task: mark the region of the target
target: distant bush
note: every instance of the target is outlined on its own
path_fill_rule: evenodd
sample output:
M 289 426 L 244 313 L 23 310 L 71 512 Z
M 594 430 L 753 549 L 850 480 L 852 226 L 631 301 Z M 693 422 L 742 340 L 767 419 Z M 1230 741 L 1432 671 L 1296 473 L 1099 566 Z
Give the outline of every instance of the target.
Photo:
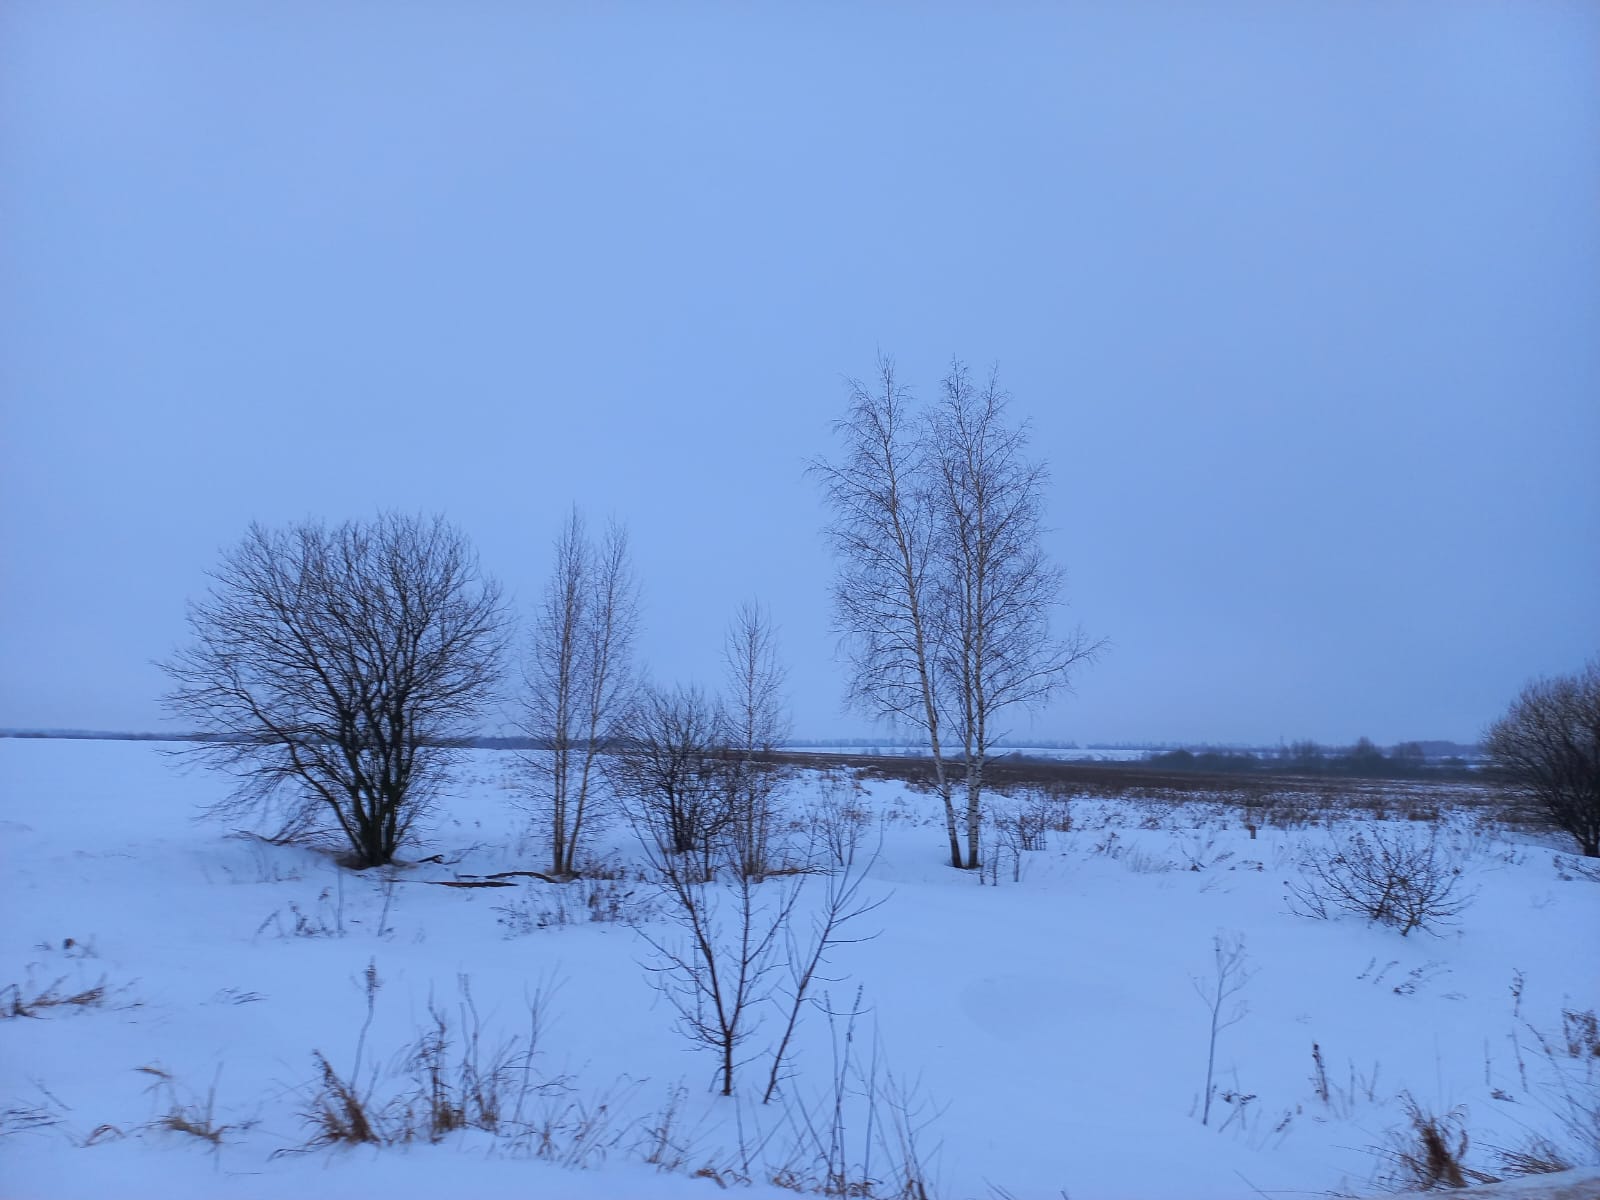
M 1251 754 L 1222 751 L 1204 751 L 1197 753 L 1183 749 L 1148 755 L 1145 760 L 1149 765 L 1175 770 L 1187 770 L 1222 773 L 1245 773 L 1259 771 L 1264 766 L 1263 761 Z

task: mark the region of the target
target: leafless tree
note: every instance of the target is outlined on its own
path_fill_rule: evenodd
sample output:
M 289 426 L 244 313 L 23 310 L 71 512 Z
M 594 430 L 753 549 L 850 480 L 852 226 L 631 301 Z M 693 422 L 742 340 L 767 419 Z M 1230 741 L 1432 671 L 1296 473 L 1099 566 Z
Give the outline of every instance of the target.
M 711 868 L 710 859 L 717 839 L 727 824 L 725 728 L 721 711 L 699 688 L 680 686 L 670 691 L 656 687 L 643 688 L 610 762 L 613 785 L 626 804 L 629 816 L 646 847 L 658 847 L 670 855 L 696 855 L 702 876 Z
M 909 390 L 899 381 L 892 360 L 880 358 L 874 388 L 852 379 L 848 415 L 833 428 L 845 445 L 839 461 L 815 460 L 809 469 L 821 481 L 832 516 L 827 531 L 839 563 L 833 593 L 836 627 L 850 644 L 850 700 L 875 717 L 896 719 L 928 735 L 936 786 L 944 806 L 951 864 L 964 865 L 950 780 L 943 755 L 938 673 L 940 661 L 931 614 L 936 581 L 932 571 L 937 530 L 925 427 L 917 420 Z
M 709 871 L 687 854 L 676 854 L 642 832 L 641 841 L 670 916 L 679 927 L 681 938 L 661 937 L 645 925 L 639 928 L 656 956 L 651 968 L 661 993 L 673 1004 L 686 1037 L 717 1052 L 721 1095 L 733 1095 L 740 1048 L 759 1028 L 761 1006 L 771 993 L 770 976 L 780 962 L 791 915 L 800 894 L 803 877 L 763 884 L 740 868 L 736 844 L 725 829 L 710 836 Z
M 1540 680 L 1529 684 L 1485 736 L 1486 749 L 1511 786 L 1545 811 L 1557 827 L 1575 836 L 1585 857 L 1600 857 L 1600 659 L 1598 655 L 1576 674 Z
M 762 1103 L 770 1103 L 785 1076 L 784 1065 L 802 1014 L 815 984 L 832 981 L 823 973 L 833 949 L 877 937 L 876 933 L 853 936 L 848 929 L 854 921 L 887 903 L 888 895 L 868 899 L 861 890 L 881 851 L 882 837 L 869 855 L 860 856 L 860 825 L 853 825 L 843 842 L 837 844 L 840 852 L 834 871 L 829 874 L 822 904 L 813 916 L 809 941 L 803 941 L 787 926 L 783 932 L 790 984 L 780 1003 L 785 1015 L 784 1029 L 774 1049 Z
M 958 361 L 944 378 L 942 400 L 930 417 L 930 438 L 936 481 L 938 655 L 953 728 L 961 741 L 965 766 L 967 866 L 980 866 L 981 796 L 983 772 L 991 747 L 1000 733 L 995 720 L 1007 708 L 1039 706 L 1069 683 L 1071 669 L 1093 658 L 1104 647 L 1078 631 L 1063 640 L 1050 637 L 1050 614 L 1060 601 L 1065 573 L 1045 556 L 1042 545 L 1042 494 L 1047 475 L 1044 464 L 1027 458 L 1027 426 L 1007 424 L 1007 398 L 994 373 L 980 390 Z
M 176 686 L 163 698 L 168 710 L 208 737 L 190 752 L 240 777 L 238 788 L 214 810 L 225 816 L 256 812 L 277 822 L 281 837 L 337 828 L 350 845 L 353 865 L 361 868 L 389 863 L 445 779 L 460 739 L 468 734 L 497 681 L 507 626 L 497 585 L 482 577 L 466 537 L 441 518 L 426 520 L 390 513 L 369 522 L 348 522 L 332 529 L 311 521 L 276 531 L 255 524 L 215 571 L 207 598 L 190 604 L 188 619 L 194 641 L 161 666 Z
M 1042 496 L 1047 470 L 1027 456 L 1027 427 L 1007 423 L 1007 397 L 993 376 L 980 390 L 960 363 L 953 364 L 934 409 L 918 417 L 890 362 L 881 359 L 876 390 L 852 382 L 850 411 L 836 429 L 847 445 L 840 463 L 815 462 L 833 517 L 829 530 L 840 564 L 835 589 L 836 621 L 852 646 L 852 698 L 873 714 L 903 720 L 929 735 L 937 788 L 944 803 L 952 866 L 980 867 L 983 773 L 1005 709 L 1040 706 L 1069 684 L 1072 669 L 1094 657 L 1105 646 L 1077 632 L 1063 639 L 1050 636 L 1050 615 L 1060 601 L 1064 575 L 1042 552 Z M 963 851 L 944 745 L 954 733 L 964 762 L 966 847 Z
M 726 635 L 724 653 L 729 699 L 724 706 L 728 757 L 726 776 L 730 829 L 741 871 L 759 878 L 770 869 L 775 796 L 780 785 L 779 767 L 771 755 L 789 730 L 782 694 L 785 672 L 778 660 L 776 641 L 770 618 L 757 603 L 743 604 Z
M 630 565 L 626 531 L 613 522 L 598 546 L 588 536 L 582 514 L 574 507 L 555 543 L 553 569 L 534 623 L 531 658 L 526 671 L 528 689 L 524 729 L 540 746 L 525 757 L 533 787 L 549 819 L 552 871 L 558 876 L 573 875 L 579 843 L 591 816 L 599 756 L 609 749 L 630 703 L 633 686 L 631 656 L 637 625 L 637 591 Z
M 762 1014 L 770 1001 L 782 1013 L 783 1027 L 773 1048 L 762 1103 L 779 1092 L 795 1031 L 834 950 L 877 935 L 854 935 L 852 923 L 881 906 L 888 897 L 867 898 L 862 889 L 879 852 L 858 856 L 859 832 L 850 835 L 845 856 L 828 878 L 825 894 L 812 917 L 809 937 L 795 933 L 792 918 L 809 878 L 805 873 L 765 881 L 745 867 L 738 827 L 732 821 L 708 835 L 701 854 L 676 853 L 642 822 L 636 827 L 665 911 L 678 928 L 678 936 L 664 936 L 643 925 L 639 929 L 655 956 L 649 967 L 659 990 L 675 1007 L 681 1031 L 691 1041 L 716 1052 L 721 1094 L 732 1095 L 742 1048 L 761 1026 Z M 786 963 L 789 986 L 780 993 L 774 975 Z

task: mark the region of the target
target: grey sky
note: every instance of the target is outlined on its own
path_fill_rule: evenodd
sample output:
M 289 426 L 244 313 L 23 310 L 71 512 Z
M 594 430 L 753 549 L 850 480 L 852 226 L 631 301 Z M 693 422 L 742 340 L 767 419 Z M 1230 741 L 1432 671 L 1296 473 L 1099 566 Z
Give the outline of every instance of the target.
M 953 353 L 981 369 L 996 361 L 1051 470 L 1052 549 L 1070 572 L 1070 620 L 1116 645 L 1031 732 L 1083 740 L 1473 737 L 1530 675 L 1578 667 L 1600 637 L 1600 5 L 1525 2 L 996 5 L 81 4 L 22 0 L 0 6 L 0 402 L 3 406 L 0 726 L 157 727 L 161 677 L 148 664 L 183 637 L 183 601 L 248 522 L 365 516 L 382 507 L 447 512 L 526 608 L 568 504 L 629 524 L 646 593 L 646 656 L 658 678 L 711 680 L 722 628 L 744 597 L 767 600 L 783 630 L 799 735 L 868 732 L 866 720 L 842 713 L 817 495 L 801 472 L 880 347 L 929 395 Z

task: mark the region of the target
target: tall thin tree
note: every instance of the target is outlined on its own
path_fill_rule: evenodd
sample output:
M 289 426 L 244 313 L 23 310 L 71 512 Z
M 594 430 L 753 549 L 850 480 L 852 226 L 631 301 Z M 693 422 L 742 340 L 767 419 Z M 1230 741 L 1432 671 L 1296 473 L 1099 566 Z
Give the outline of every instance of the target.
M 778 658 L 776 635 L 767 611 L 753 600 L 742 605 L 725 636 L 724 661 L 728 697 L 723 708 L 727 740 L 730 831 L 734 840 L 738 869 L 759 879 L 770 867 L 775 798 L 779 784 L 779 769 L 771 755 L 789 730 L 782 691 L 786 673 Z
M 1105 645 L 1077 631 L 1063 639 L 1050 636 L 1050 616 L 1064 589 L 1064 571 L 1049 560 L 1042 546 L 1042 495 L 1048 475 L 1044 463 L 1028 458 L 1028 426 L 1007 423 L 1008 398 L 994 372 L 980 389 L 964 365 L 955 361 L 943 381 L 941 401 L 928 416 L 927 432 L 934 494 L 933 525 L 938 530 L 930 617 L 949 722 L 961 743 L 966 801 L 967 867 L 980 867 L 981 799 L 985 765 L 1000 732 L 995 719 L 1007 708 L 1037 706 L 1068 685 L 1072 669 L 1096 656 Z
M 910 391 L 898 380 L 892 360 L 880 357 L 873 388 L 851 379 L 849 410 L 833 429 L 844 445 L 839 461 L 815 460 L 809 469 L 821 481 L 832 518 L 826 530 L 839 562 L 833 592 L 836 629 L 846 638 L 850 655 L 849 699 L 871 716 L 901 721 L 927 735 L 937 790 L 943 802 L 951 865 L 964 866 L 951 785 L 942 749 L 938 674 L 940 663 L 929 612 L 935 583 L 930 573 L 936 536 L 935 511 L 924 431 L 913 412 Z
M 613 521 L 598 547 L 591 541 L 581 511 L 572 509 L 554 545 L 553 566 L 535 620 L 528 668 L 525 730 L 539 745 L 526 758 L 535 793 L 543 804 L 549 823 L 552 872 L 564 876 L 574 874 L 580 841 L 592 815 L 598 756 L 606 751 L 628 707 L 633 690 L 632 651 L 637 625 L 637 591 L 630 567 L 625 530 Z

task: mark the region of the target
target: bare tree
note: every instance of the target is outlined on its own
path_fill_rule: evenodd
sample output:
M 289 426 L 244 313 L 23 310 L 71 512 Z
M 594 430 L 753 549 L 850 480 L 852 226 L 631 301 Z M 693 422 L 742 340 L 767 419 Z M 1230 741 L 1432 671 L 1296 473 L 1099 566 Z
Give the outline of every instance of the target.
M 1027 458 L 1027 428 L 1006 423 L 1007 398 L 993 373 L 981 390 L 974 386 L 965 367 L 957 361 L 944 379 L 942 401 L 929 418 L 932 459 L 936 476 L 935 524 L 939 528 L 935 617 L 941 682 L 946 686 L 951 723 L 961 741 L 965 766 L 967 866 L 980 867 L 981 787 L 989 751 L 999 734 L 995 718 L 1010 706 L 1037 707 L 1068 684 L 1072 668 L 1093 658 L 1104 647 L 1078 631 L 1064 640 L 1050 637 L 1049 615 L 1060 602 L 1065 573 L 1047 559 L 1042 547 L 1042 494 L 1047 475 L 1044 464 Z
M 1485 736 L 1485 747 L 1514 789 L 1546 812 L 1556 826 L 1576 838 L 1585 857 L 1600 857 L 1600 659 L 1597 655 L 1579 673 L 1536 681 L 1528 685 Z
M 733 1095 L 739 1048 L 759 1029 L 761 1006 L 771 993 L 770 977 L 781 959 L 790 918 L 800 894 L 803 876 L 782 884 L 763 884 L 740 868 L 736 845 L 725 829 L 710 835 L 708 858 L 700 864 L 646 836 L 640 837 L 669 914 L 679 927 L 682 939 L 660 938 L 645 926 L 639 929 L 657 957 L 652 969 L 660 992 L 674 1005 L 684 1036 L 717 1052 L 721 1095 Z
M 253 524 L 240 544 L 225 555 L 205 599 L 190 605 L 188 619 L 194 641 L 161 666 L 177 686 L 163 698 L 168 710 L 208 737 L 189 752 L 239 776 L 239 786 L 215 811 L 226 816 L 256 811 L 277 822 L 281 837 L 335 827 L 345 836 L 358 869 L 390 862 L 445 779 L 450 763 L 497 680 L 507 628 L 498 586 L 482 577 L 466 537 L 441 518 L 426 520 L 390 513 L 368 523 L 348 522 L 332 529 L 314 521 L 275 531 Z
M 775 795 L 780 784 L 779 766 L 771 756 L 789 729 L 782 694 L 785 672 L 778 660 L 776 641 L 770 618 L 759 605 L 751 601 L 742 606 L 725 636 L 724 659 L 730 698 L 724 706 L 728 756 L 727 773 L 729 821 L 740 870 L 760 878 L 770 867 Z
M 589 539 L 582 514 L 574 507 L 555 543 L 553 568 L 534 624 L 531 658 L 525 673 L 528 691 L 524 729 L 540 746 L 525 758 L 537 794 L 548 807 L 552 870 L 558 876 L 573 875 L 580 838 L 590 817 L 599 756 L 608 749 L 630 702 L 633 683 L 631 656 L 637 625 L 637 592 L 630 565 L 625 530 L 613 522 L 598 547 Z
M 615 790 L 627 800 L 629 817 L 645 846 L 657 846 L 670 855 L 698 855 L 702 873 L 710 869 L 712 851 L 727 821 L 725 732 L 722 712 L 699 688 L 681 686 L 671 691 L 653 687 L 644 688 L 629 720 L 626 733 L 618 739 L 610 766 Z
M 1050 638 L 1049 613 L 1059 602 L 1065 573 L 1045 557 L 1041 544 L 1041 501 L 1047 474 L 1044 464 L 1027 459 L 1027 427 L 1006 424 L 1007 399 L 994 373 L 979 391 L 962 364 L 954 362 L 943 382 L 942 402 L 929 419 L 937 476 L 939 543 L 938 642 L 952 725 L 961 739 L 967 799 L 968 866 L 980 866 L 981 792 L 984 766 L 999 732 L 994 720 L 1006 707 L 1040 705 L 1068 684 L 1071 668 L 1091 658 L 1102 648 L 1079 632 L 1062 641 Z
M 784 930 L 784 957 L 788 965 L 789 987 L 779 1006 L 785 1013 L 784 1029 L 775 1046 L 762 1103 L 770 1103 L 785 1076 L 784 1067 L 791 1044 L 814 984 L 833 981 L 822 973 L 834 948 L 876 938 L 876 933 L 847 937 L 847 927 L 857 919 L 881 907 L 890 897 L 864 898 L 860 892 L 881 851 L 882 835 L 869 856 L 859 857 L 860 825 L 851 825 L 845 839 L 837 844 L 841 852 L 835 860 L 837 868 L 829 874 L 824 900 L 812 917 L 810 942 L 802 943 L 787 926 Z
M 935 583 L 931 570 L 937 532 L 925 432 L 912 411 L 910 391 L 897 378 L 892 360 L 880 358 L 875 389 L 852 379 L 848 414 L 833 428 L 845 445 L 840 461 L 814 460 L 809 470 L 820 479 L 832 516 L 827 532 L 839 562 L 833 594 L 836 626 L 850 644 L 850 702 L 873 716 L 900 720 L 928 736 L 936 786 L 944 806 L 951 865 L 964 865 L 951 786 L 943 756 L 938 672 L 940 663 L 930 611 Z
M 834 595 L 838 628 L 851 640 L 852 698 L 873 714 L 905 720 L 929 736 L 937 788 L 944 803 L 952 866 L 980 866 L 982 773 L 999 733 L 995 719 L 1011 706 L 1038 707 L 1068 685 L 1073 668 L 1093 658 L 1104 646 L 1077 632 L 1064 639 L 1051 638 L 1048 618 L 1060 599 L 1064 574 L 1046 558 L 1041 545 L 1044 466 L 1027 458 L 1027 428 L 1006 423 L 1007 398 L 993 376 L 980 391 L 960 363 L 952 364 L 939 405 L 919 421 L 910 410 L 910 397 L 887 360 L 880 360 L 879 386 L 874 392 L 853 381 L 849 416 L 835 428 L 847 444 L 840 464 L 814 463 L 834 515 L 829 530 L 840 564 Z M 963 852 L 942 741 L 954 729 L 964 761 L 966 846 Z

